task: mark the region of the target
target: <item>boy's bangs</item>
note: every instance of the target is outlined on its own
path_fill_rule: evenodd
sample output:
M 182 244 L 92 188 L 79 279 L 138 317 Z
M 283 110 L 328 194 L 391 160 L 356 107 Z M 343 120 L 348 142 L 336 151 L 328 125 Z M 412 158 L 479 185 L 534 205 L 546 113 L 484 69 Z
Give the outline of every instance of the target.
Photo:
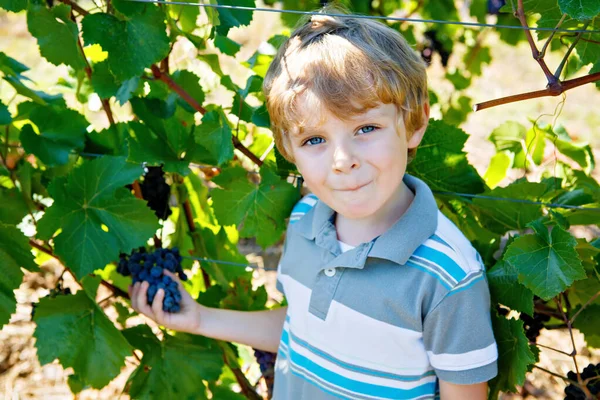
M 288 67 L 295 64 L 303 65 L 302 71 L 297 71 L 296 78 L 287 81 L 288 87 L 283 90 L 280 97 L 283 114 L 283 130 L 292 133 L 300 132 L 307 126 L 315 127 L 324 122 L 324 115 L 320 110 L 327 110 L 340 119 L 346 119 L 365 112 L 369 109 L 376 107 L 381 103 L 391 103 L 402 104 L 405 99 L 400 99 L 392 92 L 386 76 L 370 59 L 357 49 L 346 45 L 321 49 L 306 48 L 290 57 L 286 57 L 285 63 Z M 294 63 L 294 59 L 302 59 L 303 63 Z M 289 68 L 287 73 L 293 73 Z

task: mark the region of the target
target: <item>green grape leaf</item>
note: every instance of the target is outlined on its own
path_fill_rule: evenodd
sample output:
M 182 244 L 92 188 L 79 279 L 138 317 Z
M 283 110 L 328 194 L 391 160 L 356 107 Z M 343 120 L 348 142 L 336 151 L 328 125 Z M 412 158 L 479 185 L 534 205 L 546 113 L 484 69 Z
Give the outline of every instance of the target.
M 498 347 L 499 358 L 498 361 L 498 375 L 490 381 L 490 398 L 495 398 L 500 391 L 516 392 L 516 386 L 521 386 L 524 382 L 529 365 L 535 363 L 536 359 L 530 348 L 528 340 L 524 333 L 523 321 L 515 319 L 509 319 L 492 312 L 492 321 L 494 334 Z
M 6 125 L 11 123 L 12 121 L 12 117 L 6 105 L 4 105 L 1 100 L 0 103 L 0 125 Z
M 29 70 L 29 68 L 2 52 L 0 52 L 0 70 L 4 75 L 3 79 L 9 83 L 15 90 L 19 94 L 25 97 L 27 97 L 39 104 L 44 105 L 62 100 L 62 95 L 49 95 L 43 92 L 34 90 L 25 85 L 22 81 L 24 80 L 31 81 L 30 79 L 20 74 Z
M 104 154 L 118 156 L 126 156 L 128 153 L 126 138 L 129 137 L 128 126 L 126 123 L 117 123 L 99 132 L 95 131 L 86 133 L 86 141 L 84 149 L 85 153 Z
M 0 223 L 4 223 L 14 225 L 18 225 L 22 220 L 24 216 L 28 214 L 29 210 L 22 194 L 17 188 L 7 189 L 0 187 Z
M 198 59 L 205 62 L 211 69 L 214 73 L 223 78 L 224 74 L 220 67 L 220 63 L 219 59 L 218 54 L 199 54 Z
M 588 276 L 588 278 L 581 280 L 575 281 L 570 287 L 568 292 L 568 296 L 570 301 L 573 306 L 578 305 L 584 305 L 594 296 L 600 291 L 600 281 L 596 277 L 592 276 Z M 592 304 L 600 305 L 600 297 L 596 297 L 592 302 Z
M 560 126 L 556 127 L 553 131 L 551 126 L 548 126 L 544 131 L 548 139 L 552 141 L 556 147 L 561 153 L 578 163 L 587 173 L 591 173 L 595 166 L 595 161 L 591 146 L 587 143 L 577 143 L 573 142 L 564 127 Z M 600 59 L 600 54 L 598 56 Z
M 178 70 L 173 73 L 172 77 L 175 83 L 176 83 L 182 88 L 200 105 L 202 105 L 205 99 L 205 94 L 199 83 L 200 79 L 197 75 L 187 70 Z M 181 98 L 179 100 L 179 104 L 190 113 L 194 113 L 197 111 L 190 106 L 186 101 Z
M 270 116 L 269 115 L 265 104 L 264 104 L 254 109 L 251 119 L 252 123 L 260 127 L 271 128 Z
M 227 400 L 244 400 L 248 398 L 239 393 L 233 391 L 229 388 L 224 386 L 216 386 L 210 389 L 214 399 Z
M 180 333 L 174 337 L 165 332 L 163 340 L 159 341 L 146 324 L 123 330 L 126 339 L 144 353 L 140 366 L 130 376 L 127 386 L 129 395 L 136 399 L 206 399 L 203 386 L 198 385 L 203 380 L 213 381 L 219 378 L 224 365 L 223 354 L 215 341 L 204 337 Z
M 86 130 L 89 124 L 85 117 L 74 110 L 56 106 L 42 106 L 31 103 L 29 118 L 37 127 L 39 134 L 35 133 L 32 125 L 26 125 L 22 128 L 20 138 L 23 146 L 26 151 L 35 155 L 48 166 L 63 165 L 68 162 L 70 153 L 74 150 L 80 150 L 84 148 Z
M 207 149 L 211 156 L 217 160 L 217 164 L 220 165 L 232 159 L 234 154 L 234 150 L 232 140 L 232 133 L 226 115 L 220 110 L 214 110 L 207 113 L 203 116 L 201 125 L 197 128 L 194 136 L 196 143 L 200 144 L 203 148 Z
M 29 69 L 28 67 L 14 59 L 8 56 L 4 53 L 0 51 L 0 69 L 4 74 L 8 76 L 19 77 L 24 72 L 28 71 Z
M 514 310 L 528 314 L 533 316 L 533 301 L 534 295 L 530 290 L 519 283 L 518 276 L 518 271 L 510 264 L 503 260 L 499 260 L 496 265 L 487 272 L 487 274 L 491 295 L 494 302 L 502 304 Z
M 169 40 L 166 34 L 165 17 L 164 12 L 158 7 L 154 5 L 131 2 L 124 0 L 114 0 L 110 3 L 124 16 L 122 20 L 112 15 L 103 13 L 96 13 L 85 16 L 82 23 L 84 41 L 86 45 L 99 44 L 108 54 L 107 62 L 110 70 L 117 80 L 123 82 L 133 77 L 141 75 L 145 68 L 165 58 L 170 49 Z
M 169 5 L 170 15 L 178 18 L 183 32 L 188 33 L 192 32 L 197 26 L 197 19 L 200 14 L 200 8 L 202 7 L 197 6 L 197 7 L 181 5 L 175 4 L 177 5 Z M 198 3 L 198 0 L 194 0 L 193 3 Z
M 222 300 L 222 306 L 227 309 L 246 311 L 257 311 L 266 309 L 265 305 L 268 298 L 268 295 L 264 286 L 260 286 L 254 291 L 252 287 L 252 281 L 251 276 L 237 277 L 227 288 L 227 294 Z
M 547 301 L 567 289 L 575 280 L 586 279 L 586 274 L 575 248 L 577 242 L 573 236 L 559 226 L 553 226 L 551 233 L 546 226 L 538 220 L 529 225 L 534 229 L 535 233 L 518 237 L 508 248 L 503 258 L 519 271 L 519 281 L 534 292 L 538 296 Z
M 168 172 L 172 172 L 184 175 L 189 174 L 189 162 L 183 159 L 180 152 L 178 152 L 171 146 L 171 142 L 153 132 L 146 126 L 140 123 L 130 121 L 129 125 L 132 135 L 129 139 L 129 160 L 133 162 L 146 162 L 150 165 L 156 166 L 164 164 L 164 170 Z M 182 128 L 169 131 L 173 134 L 182 133 L 186 131 Z
M 219 35 L 226 36 L 231 28 L 248 25 L 252 20 L 253 15 L 252 11 L 244 10 L 238 10 L 223 8 L 218 8 L 218 17 L 220 24 L 216 26 L 216 30 Z M 256 5 L 254 0 L 217 0 L 218 5 L 223 5 L 247 7 L 255 8 Z
M 79 393 L 83 390 L 91 387 L 83 382 L 80 377 L 76 374 L 72 374 L 68 376 L 67 381 L 69 388 L 73 394 L 75 394 Z
M 247 264 L 246 258 L 240 254 L 235 245 L 229 239 L 223 227 L 216 233 L 210 227 L 203 227 L 199 230 L 196 242 L 201 248 L 201 252 L 207 258 L 241 264 Z M 224 287 L 228 287 L 230 282 L 241 276 L 251 276 L 251 272 L 247 271 L 243 266 L 212 263 L 205 262 L 202 266 L 212 278 Z
M 241 45 L 225 36 L 220 35 L 216 35 L 214 42 L 215 46 L 224 54 L 231 56 L 235 56 L 236 53 L 241 49 Z
M 20 268 L 24 268 L 30 271 L 40 271 L 35 262 L 28 243 L 28 239 L 14 226 L 4 224 L 0 221 L 0 260 L 2 260 L 0 270 L 2 277 L 0 281 L 0 328 L 9 321 L 11 315 L 16 309 L 16 299 L 13 291 L 19 287 L 22 281 L 23 273 Z
M 66 295 L 53 298 L 42 298 L 37 305 L 34 320 L 37 326 L 34 332 L 39 361 L 43 365 L 51 362 L 58 358 L 64 368 L 72 367 L 78 376 L 80 381 L 98 389 L 104 387 L 118 374 L 125 363 L 125 357 L 132 354 L 132 348 L 121 333 L 106 316 L 93 300 L 88 297 L 85 291 L 81 290 L 74 295 Z
M 86 65 L 84 57 L 78 45 L 79 35 L 77 24 L 70 19 L 70 15 L 71 7 L 65 4 L 60 4 L 56 5 L 50 9 L 46 7 L 46 3 L 35 4 L 32 2 L 27 13 L 27 22 L 29 31 L 37 40 L 40 50 L 40 54 L 51 63 L 57 66 L 63 64 L 73 67 L 76 70 L 82 70 Z
M 478 76 L 482 75 L 482 69 L 483 65 L 491 63 L 492 59 L 491 55 L 491 51 L 489 47 L 484 47 L 480 44 L 476 45 L 476 46 L 469 48 L 463 59 L 463 63 L 464 62 L 472 76 Z
M 591 304 L 584 308 L 574 321 L 573 326 L 579 330 L 584 334 L 587 344 L 592 347 L 600 348 L 600 304 Z M 579 311 L 582 307 L 578 307 L 574 312 L 575 313 Z
M 259 245 L 266 247 L 273 244 L 279 240 L 286 226 L 285 221 L 298 198 L 298 192 L 292 185 L 279 178 L 271 168 L 264 166 L 260 169 L 261 181 L 258 185 L 249 181 L 247 177 L 247 171 L 240 167 L 228 168 L 212 180 L 221 187 L 213 190 L 214 207 L 215 214 L 222 225 L 239 225 L 241 237 L 256 237 Z
M 119 323 L 123 328 L 124 326 L 125 328 L 127 319 L 137 314 L 135 312 L 131 312 L 129 308 L 122 304 L 117 302 L 116 301 L 113 305 L 118 315 L 117 319 L 117 323 Z
M 143 245 L 158 230 L 158 221 L 143 200 L 137 199 L 123 186 L 132 182 L 142 174 L 141 166 L 126 163 L 125 158 L 105 156 L 91 161 L 87 161 L 63 178 L 56 178 L 49 189 L 55 201 L 38 224 L 38 238 L 47 238 L 62 227 L 62 231 L 55 239 L 55 252 L 72 271 L 80 278 L 97 269 L 102 269 L 107 263 L 118 258 L 119 253 L 129 253 L 132 249 Z
M 484 182 L 475 169 L 469 164 L 463 148 L 468 136 L 464 131 L 439 120 L 430 120 L 427 130 L 417 152 L 416 158 L 408 165 L 407 172 L 423 180 L 434 190 L 447 190 L 468 193 L 481 193 L 484 189 Z
M 28 0 L 0 0 L 0 8 L 2 8 L 8 11 L 17 13 L 23 10 L 27 9 L 28 4 Z
M 522 153 L 527 130 L 522 124 L 512 121 L 507 121 L 493 130 L 488 138 L 495 146 L 497 151 L 508 151 L 515 154 Z
M 222 300 L 227 294 L 221 285 L 213 285 L 204 291 L 200 292 L 196 300 L 198 303 L 207 306 L 207 307 L 220 308 L 220 304 Z
M 559 7 L 562 12 L 567 14 L 573 18 L 580 20 L 592 19 L 593 18 L 600 14 L 600 3 L 596 0 L 558 0 Z
M 508 44 L 512 46 L 516 46 L 520 41 L 525 39 L 525 36 L 521 29 L 508 29 L 498 28 L 497 31 L 501 40 Z M 508 14 L 500 13 L 497 17 L 496 25 L 503 25 L 510 26 L 521 27 L 519 19 L 515 17 L 512 13 Z
M 525 229 L 528 223 L 542 217 L 542 206 L 537 204 L 517 203 L 510 201 L 501 201 L 494 198 L 499 198 L 514 199 L 528 201 L 540 201 L 543 195 L 547 192 L 548 188 L 546 184 L 522 181 L 511 184 L 505 188 L 498 187 L 490 191 L 483 193 L 483 196 L 495 197 L 492 199 L 482 198 L 477 198 L 473 199 L 471 208 L 478 216 L 482 224 L 488 229 L 499 234 L 503 234 L 508 231 L 513 229 L 520 230 Z
M 484 180 L 489 187 L 493 189 L 505 178 L 509 169 L 512 164 L 513 160 L 510 153 L 505 151 L 502 151 L 495 154 L 492 158 L 484 176 Z
M 141 81 L 140 77 L 136 76 L 122 82 L 119 82 L 115 76 L 110 71 L 108 61 L 105 60 L 94 65 L 94 69 L 91 82 L 94 90 L 102 99 L 108 99 L 114 95 L 121 105 L 123 105 L 133 96 L 135 92 L 139 90 Z

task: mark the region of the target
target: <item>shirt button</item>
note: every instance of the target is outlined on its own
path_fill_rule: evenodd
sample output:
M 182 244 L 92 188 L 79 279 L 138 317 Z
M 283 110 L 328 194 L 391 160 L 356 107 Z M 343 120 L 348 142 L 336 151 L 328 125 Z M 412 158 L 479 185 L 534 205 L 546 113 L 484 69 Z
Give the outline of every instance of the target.
M 325 275 L 329 277 L 333 277 L 334 276 L 336 272 L 335 268 L 329 268 L 324 270 Z

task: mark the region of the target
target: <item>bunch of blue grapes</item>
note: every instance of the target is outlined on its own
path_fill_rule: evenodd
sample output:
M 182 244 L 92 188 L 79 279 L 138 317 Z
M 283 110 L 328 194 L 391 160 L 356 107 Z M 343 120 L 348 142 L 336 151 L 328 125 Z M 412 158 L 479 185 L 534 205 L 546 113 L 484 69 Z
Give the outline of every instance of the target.
M 583 381 L 589 380 L 587 384 L 587 388 L 594 398 L 600 398 L 600 364 L 590 364 L 581 371 L 581 377 Z M 566 395 L 565 400 L 587 400 L 586 394 L 578 387 L 570 383 L 565 389 L 565 393 Z M 575 372 L 571 371 L 566 375 L 570 380 L 577 381 L 577 376 Z
M 273 389 L 274 377 L 274 370 L 276 358 L 277 355 L 275 353 L 254 349 L 254 354 L 256 359 L 259 364 L 261 372 L 267 386 L 269 393 L 272 393 Z
M 147 292 L 147 303 L 151 305 L 158 290 L 163 289 L 165 293 L 163 301 L 163 310 L 169 312 L 180 312 L 181 294 L 178 289 L 178 283 L 163 273 L 163 268 L 178 275 L 181 280 L 186 281 L 187 277 L 183 271 L 181 265 L 182 258 L 178 248 L 174 247 L 170 249 L 160 248 L 151 253 L 146 252 L 145 248 L 141 248 L 130 255 L 121 254 L 117 270 L 121 274 L 125 276 L 132 276 L 132 283 L 147 281 L 149 285 Z

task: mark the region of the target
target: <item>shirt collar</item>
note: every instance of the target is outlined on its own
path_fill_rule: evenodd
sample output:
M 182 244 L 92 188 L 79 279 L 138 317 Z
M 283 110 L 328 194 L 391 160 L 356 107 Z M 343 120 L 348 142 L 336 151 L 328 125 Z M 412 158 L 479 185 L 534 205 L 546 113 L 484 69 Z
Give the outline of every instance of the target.
M 414 192 L 415 196 L 410 206 L 402 216 L 393 226 L 380 236 L 375 239 L 368 256 L 387 259 L 402 265 L 406 263 L 415 250 L 426 240 L 434 234 L 437 228 L 438 214 L 438 208 L 434 197 L 429 187 L 421 180 L 406 173 L 402 181 Z M 314 207 L 299 220 L 289 227 L 308 239 L 314 240 L 322 230 L 329 228 L 332 223 L 331 219 L 334 214 L 333 210 L 323 202 L 319 200 Z

